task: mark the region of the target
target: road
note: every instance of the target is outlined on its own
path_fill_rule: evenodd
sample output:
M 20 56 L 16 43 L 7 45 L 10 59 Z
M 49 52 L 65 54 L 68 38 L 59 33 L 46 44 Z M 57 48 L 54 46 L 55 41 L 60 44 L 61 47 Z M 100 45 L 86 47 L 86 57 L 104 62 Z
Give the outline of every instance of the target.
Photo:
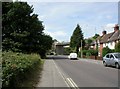
M 118 69 L 111 67 L 104 67 L 102 63 L 98 61 L 98 62 L 87 59 L 86 61 L 86 59 L 74 60 L 69 60 L 67 57 L 63 56 L 51 56 L 53 57 L 48 57 L 52 59 L 53 59 L 56 65 L 63 76 L 66 80 L 67 81 L 71 82 L 72 86 L 79 87 L 109 87 L 108 89 L 112 89 L 110 87 L 118 87 Z M 69 86 L 69 83 L 68 84 Z

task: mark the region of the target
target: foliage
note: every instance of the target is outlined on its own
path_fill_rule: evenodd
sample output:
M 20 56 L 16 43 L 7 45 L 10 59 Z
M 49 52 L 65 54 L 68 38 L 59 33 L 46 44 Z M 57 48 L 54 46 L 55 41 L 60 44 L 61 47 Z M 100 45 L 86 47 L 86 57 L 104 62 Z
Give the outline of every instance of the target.
M 90 39 L 86 39 L 86 43 L 89 44 L 93 43 L 92 42 L 92 39 L 88 38 Z
M 31 55 L 19 53 L 7 52 L 3 52 L 2 54 L 3 58 L 2 59 L 2 66 L 3 70 L 2 81 L 3 87 L 14 87 L 18 85 L 19 83 L 24 81 L 26 77 L 25 75 L 28 75 L 33 68 L 36 68 L 37 64 L 39 64 L 41 62 L 40 57 L 39 55 L 35 54 L 31 54 Z
M 115 46 L 115 52 L 120 52 L 120 40 Z
M 81 39 L 82 41 L 82 45 L 83 47 L 85 43 L 83 39 L 83 34 L 80 26 L 77 24 L 77 26 L 74 31 L 71 37 L 70 42 L 70 47 L 74 49 L 76 48 L 76 52 L 78 53 L 79 49 L 80 46 L 81 48 Z
M 100 35 L 99 34 L 95 34 L 95 37 L 94 35 L 93 39 L 97 39 Z
M 83 50 L 83 55 L 85 55 L 89 54 L 95 56 L 99 55 L 98 54 L 98 51 L 93 49 L 89 49 L 91 50 Z
M 52 38 L 50 36 L 46 35 L 43 33 L 44 27 L 42 23 L 43 22 L 38 19 L 38 15 L 33 13 L 33 7 L 28 5 L 27 2 L 3 2 L 2 5 L 2 12 L 3 10 L 2 17 L 2 40 L 2 49 L 6 51 L 10 50 L 14 52 L 34 53 L 38 53 L 42 56 L 44 56 L 46 52 L 46 51 L 50 49 L 52 44 Z
M 74 51 L 69 47 L 65 48 L 64 49 L 64 54 L 68 55 L 72 52 Z
M 88 56 L 97 56 L 98 54 L 98 50 L 91 49 L 89 50 L 84 50 L 82 51 L 83 55 Z M 81 52 L 79 52 L 79 56 L 81 57 Z
M 108 46 L 104 48 L 103 47 L 102 56 L 104 56 L 108 53 L 109 53 L 113 52 Z

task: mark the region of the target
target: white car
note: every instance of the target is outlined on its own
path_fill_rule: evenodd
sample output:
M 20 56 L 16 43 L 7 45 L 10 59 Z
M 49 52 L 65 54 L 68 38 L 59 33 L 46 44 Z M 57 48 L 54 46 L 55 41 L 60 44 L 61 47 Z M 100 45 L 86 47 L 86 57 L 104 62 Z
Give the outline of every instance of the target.
M 70 59 L 77 59 L 77 53 L 69 53 L 71 54 L 67 57 Z

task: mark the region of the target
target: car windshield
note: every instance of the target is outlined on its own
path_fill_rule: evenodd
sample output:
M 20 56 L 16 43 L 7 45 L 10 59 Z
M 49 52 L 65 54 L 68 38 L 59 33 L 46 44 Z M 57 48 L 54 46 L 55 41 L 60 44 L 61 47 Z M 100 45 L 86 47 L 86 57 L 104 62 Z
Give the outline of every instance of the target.
M 116 58 L 120 58 L 120 53 L 116 54 L 114 54 Z

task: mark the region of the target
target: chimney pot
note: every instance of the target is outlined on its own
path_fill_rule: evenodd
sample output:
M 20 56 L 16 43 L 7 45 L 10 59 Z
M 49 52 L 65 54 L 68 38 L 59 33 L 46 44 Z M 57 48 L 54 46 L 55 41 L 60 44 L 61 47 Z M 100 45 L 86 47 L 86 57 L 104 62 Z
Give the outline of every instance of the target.
M 118 31 L 119 29 L 119 25 L 117 23 L 114 28 L 114 32 Z
M 103 30 L 105 31 L 102 32 L 103 36 L 108 33 L 106 32 L 108 31 Z

